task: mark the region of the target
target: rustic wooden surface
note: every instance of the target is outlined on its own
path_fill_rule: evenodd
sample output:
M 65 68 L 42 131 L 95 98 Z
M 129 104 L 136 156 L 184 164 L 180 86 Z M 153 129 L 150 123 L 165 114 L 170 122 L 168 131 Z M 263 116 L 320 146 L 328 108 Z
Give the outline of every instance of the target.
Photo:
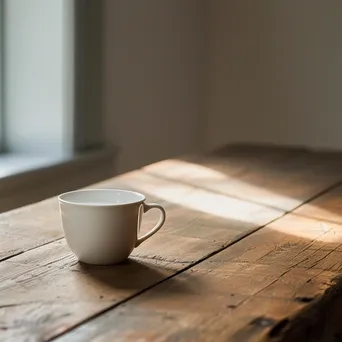
M 145 193 L 148 199 L 161 203 L 166 209 L 168 217 L 164 229 L 134 251 L 130 260 L 120 266 L 98 267 L 79 264 L 66 245 L 60 226 L 57 202 L 55 198 L 0 215 L 0 341 L 45 341 L 53 339 L 64 341 L 255 341 L 263 340 L 290 341 L 296 338 L 311 340 L 322 336 L 330 341 L 339 336 L 339 321 L 340 285 L 338 279 L 342 266 L 342 155 L 337 153 L 315 153 L 304 150 L 264 147 L 235 146 L 224 148 L 212 154 L 164 161 L 96 185 L 105 188 L 127 188 Z M 156 220 L 157 213 L 151 212 L 144 219 L 143 231 L 149 229 Z M 336 315 L 329 312 L 330 320 L 326 318 L 329 307 L 335 307 Z M 319 313 L 326 315 L 317 321 Z

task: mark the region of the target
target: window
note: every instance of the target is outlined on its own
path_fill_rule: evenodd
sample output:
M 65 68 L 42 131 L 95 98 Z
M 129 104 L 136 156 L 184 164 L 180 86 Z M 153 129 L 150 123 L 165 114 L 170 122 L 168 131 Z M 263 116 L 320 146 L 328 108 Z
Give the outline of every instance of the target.
M 3 0 L 3 67 L 4 104 L 3 109 L 4 120 L 5 149 L 17 153 L 34 153 L 61 156 L 65 155 L 72 150 L 73 112 L 73 86 L 74 64 L 73 33 L 74 29 L 73 16 L 73 1 L 63 0 L 31 0 L 27 1 L 17 0 Z
M 97 146 L 102 145 L 101 94 L 101 74 L 102 32 L 101 27 L 102 1 L 76 0 L 0 0 L 1 32 L 0 38 L 1 54 L 0 72 L 1 78 L 0 98 L 1 112 L 1 140 L 0 151 L 11 154 L 10 160 L 19 159 L 32 163 L 70 158 L 78 151 Z M 0 160 L 0 172 L 5 167 Z M 5 164 L 10 165 L 8 155 Z

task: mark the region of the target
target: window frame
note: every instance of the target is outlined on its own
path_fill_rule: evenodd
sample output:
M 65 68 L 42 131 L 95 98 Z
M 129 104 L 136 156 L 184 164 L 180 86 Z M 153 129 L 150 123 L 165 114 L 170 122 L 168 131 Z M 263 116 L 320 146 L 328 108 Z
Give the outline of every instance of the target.
M 3 4 L 3 0 L 0 0 L 0 153 L 3 152 L 4 148 L 3 120 L 4 104 L 3 105 L 4 97 L 4 91 L 3 72 L 4 68 L 3 61 L 3 42 L 4 34 L 3 36 L 4 29 Z

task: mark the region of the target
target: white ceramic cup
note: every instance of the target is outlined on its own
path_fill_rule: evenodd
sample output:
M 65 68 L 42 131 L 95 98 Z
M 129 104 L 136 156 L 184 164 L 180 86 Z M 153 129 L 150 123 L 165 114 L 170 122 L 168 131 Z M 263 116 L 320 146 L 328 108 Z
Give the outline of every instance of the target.
M 157 204 L 149 204 L 145 203 L 145 196 L 139 193 L 131 191 L 114 189 L 92 189 L 90 190 L 82 190 L 65 193 L 58 197 L 63 228 L 68 245 L 71 250 L 81 262 L 100 265 L 105 265 L 119 263 L 127 259 L 135 247 L 139 246 L 143 242 L 154 234 L 161 228 L 165 221 L 166 216 L 164 208 Z M 140 237 L 138 235 L 140 228 L 142 213 L 154 208 L 159 209 L 161 213 L 159 221 L 151 231 Z

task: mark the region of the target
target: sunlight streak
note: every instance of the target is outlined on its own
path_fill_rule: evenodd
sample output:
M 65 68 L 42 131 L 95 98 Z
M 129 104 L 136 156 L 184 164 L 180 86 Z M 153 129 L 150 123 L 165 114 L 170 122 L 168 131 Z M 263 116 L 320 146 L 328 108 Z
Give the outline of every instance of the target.
M 231 176 L 205 166 L 174 159 L 156 163 L 144 168 L 148 173 L 161 177 L 195 186 L 204 189 L 217 192 L 222 194 L 236 197 L 243 200 L 248 200 L 260 204 L 269 206 L 281 210 L 287 210 L 295 208 L 302 203 L 301 199 L 292 198 L 288 196 L 278 193 L 266 188 L 267 184 L 269 188 L 270 179 L 265 176 L 265 186 L 258 186 L 251 184 L 253 180 L 244 181 L 244 177 L 251 174 L 239 173 L 235 170 Z M 259 183 L 262 178 L 262 174 L 258 181 Z
M 280 220 L 276 221 L 268 226 L 274 230 L 286 234 L 291 235 L 310 240 L 317 241 L 309 248 L 317 249 L 322 248 L 326 248 L 325 244 L 329 245 L 334 244 L 336 247 L 342 243 L 342 226 L 333 223 L 325 222 L 316 219 L 304 217 L 299 216 L 295 214 L 290 214 Z
M 237 179 L 203 166 L 178 160 L 170 160 L 154 164 L 145 168 L 147 172 L 134 177 L 131 182 L 127 181 L 133 189 L 144 193 L 148 196 L 152 196 L 160 200 L 192 210 L 222 218 L 227 220 L 227 229 L 229 229 L 229 220 L 249 223 L 255 226 L 260 226 L 268 223 L 282 216 L 285 212 L 276 208 L 279 203 L 294 206 L 301 204 L 302 200 L 294 199 L 246 182 L 241 179 Z M 278 232 L 306 239 L 318 241 L 329 244 L 338 244 L 342 242 L 342 226 L 318 219 L 302 217 L 295 212 L 267 226 Z M 320 208 L 316 208 L 320 215 L 328 217 L 330 211 Z M 313 215 L 315 212 L 315 206 L 310 203 L 310 209 Z M 274 203 L 274 207 L 265 205 L 264 202 Z

